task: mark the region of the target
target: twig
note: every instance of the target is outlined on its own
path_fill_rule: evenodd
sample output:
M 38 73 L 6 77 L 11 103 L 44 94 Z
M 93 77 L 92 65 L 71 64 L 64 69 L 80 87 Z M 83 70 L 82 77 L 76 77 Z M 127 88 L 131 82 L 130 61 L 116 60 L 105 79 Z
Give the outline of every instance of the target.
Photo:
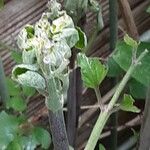
M 120 83 L 117 89 L 116 90 L 116 91 L 108 105 L 107 109 L 103 112 L 101 112 L 99 116 L 93 129 L 87 144 L 85 148 L 85 150 L 94 150 L 95 147 L 101 133 L 107 121 L 111 114 L 110 113 L 118 99 L 120 95 L 124 88 L 131 76 L 131 75 L 135 69 L 139 64 L 139 63 L 143 57 L 147 54 L 147 50 L 145 50 L 145 51 L 141 53 L 141 55 L 136 59 L 139 61 L 134 61 L 135 63 L 130 66 L 127 72 Z

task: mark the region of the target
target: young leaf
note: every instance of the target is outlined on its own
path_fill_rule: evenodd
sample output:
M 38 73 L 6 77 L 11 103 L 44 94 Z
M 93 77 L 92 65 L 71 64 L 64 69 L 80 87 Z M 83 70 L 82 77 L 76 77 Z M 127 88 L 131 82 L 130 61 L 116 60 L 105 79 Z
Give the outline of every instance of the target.
M 130 82 L 129 80 L 129 87 L 130 93 L 134 98 L 141 99 L 145 99 L 146 95 L 147 88 L 142 84 L 139 82 L 133 79 L 132 78 Z
M 138 44 L 135 40 L 128 36 L 128 34 L 127 33 L 124 37 L 124 40 L 126 44 L 134 48 L 137 48 L 138 46 Z
M 51 138 L 50 135 L 48 131 L 42 128 L 36 127 L 35 127 L 32 132 L 32 135 L 42 147 L 42 148 L 47 149 L 48 149 L 52 141 L 51 142 Z
M 18 96 L 17 96 L 10 98 L 10 99 L 8 103 L 9 107 L 13 108 L 15 110 L 20 112 L 24 111 L 27 107 L 25 100 L 24 100 L 20 97 Z
M 75 46 L 77 49 L 81 49 L 81 50 L 86 47 L 87 43 L 87 39 L 85 33 L 78 27 L 76 27 L 76 28 L 78 32 L 79 37 L 79 41 L 77 42 Z
M 12 73 L 12 79 L 25 86 L 33 87 L 37 89 L 45 89 L 45 80 L 39 73 L 35 72 L 37 69 L 35 66 L 31 65 L 30 65 L 20 64 L 22 65 L 17 65 L 13 68 Z
M 18 119 L 15 117 L 7 114 L 6 112 L 2 111 L 0 114 L 0 147 L 4 149 L 6 148 L 11 141 L 13 141 L 17 133 L 19 122 L 18 124 Z
M 61 33 L 54 35 L 53 38 L 54 40 L 59 41 L 66 40 L 66 42 L 69 46 L 71 49 L 77 42 L 78 40 L 79 42 L 79 36 L 77 30 L 74 28 L 66 28 L 64 29 L 63 29 Z
M 100 84 L 103 80 L 105 77 L 107 73 L 107 69 L 108 70 L 103 64 L 102 65 L 98 58 L 89 58 L 84 55 L 86 54 L 83 54 L 79 53 L 78 56 L 77 60 L 78 62 L 79 67 L 81 67 L 82 80 L 83 80 L 85 86 L 91 88 L 95 88 L 100 85 Z
M 116 47 L 115 53 L 113 54 L 113 58 L 118 65 L 124 70 L 127 71 L 130 65 L 131 65 L 132 59 L 132 47 L 128 45 L 124 42 L 119 42 Z M 150 53 L 148 53 L 142 60 L 140 65 L 137 66 L 136 69 L 131 76 L 138 81 L 146 86 L 149 86 L 150 80 Z M 150 50 L 150 43 L 142 42 L 141 42 L 138 47 L 137 51 L 137 55 L 141 54 L 141 52 L 143 52 L 146 48 L 149 52 Z
M 99 150 L 106 150 L 105 147 L 101 144 L 99 144 Z
M 140 108 L 139 110 L 136 106 L 133 105 L 134 101 L 134 99 L 129 95 L 125 94 L 123 99 L 121 103 L 120 104 L 120 109 L 124 111 L 134 112 L 135 113 L 139 113 L 140 112 Z

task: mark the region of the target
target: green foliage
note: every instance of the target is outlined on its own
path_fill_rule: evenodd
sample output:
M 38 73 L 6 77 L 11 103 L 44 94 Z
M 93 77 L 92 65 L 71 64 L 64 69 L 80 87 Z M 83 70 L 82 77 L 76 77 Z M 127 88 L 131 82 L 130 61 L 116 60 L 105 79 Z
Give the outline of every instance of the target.
M 106 66 L 102 64 L 101 63 L 98 58 L 89 58 L 84 55 L 86 54 L 83 54 L 79 53 L 78 56 L 77 60 L 78 62 L 79 67 L 81 67 L 82 80 L 83 80 L 85 86 L 90 88 L 94 88 L 98 87 L 105 77 L 107 73 L 107 69 L 108 70 Z
M 44 129 L 39 127 L 35 127 L 32 132 L 32 136 L 36 139 L 37 143 L 40 144 L 43 149 L 48 149 L 50 145 L 51 141 L 51 138 L 49 133 Z
M 20 97 L 18 96 L 17 96 L 10 98 L 10 99 L 8 103 L 8 106 L 12 108 L 17 111 L 21 112 L 25 110 L 27 107 L 25 100 L 24 100 Z
M 129 82 L 128 86 L 129 86 L 130 93 L 134 98 L 139 99 L 145 99 L 146 98 L 146 94 L 147 88 L 142 84 L 134 79 L 131 79 Z
M 11 115 L 9 115 L 5 112 L 3 110 L 0 114 L 0 146 L 2 149 L 11 150 L 21 150 L 26 149 L 35 150 L 36 147 L 40 145 L 44 149 L 48 149 L 51 143 L 51 138 L 49 132 L 44 129 L 39 127 L 35 127 L 31 126 L 30 130 L 27 132 L 22 128 L 20 128 L 21 124 L 27 122 L 24 122 L 24 119 L 20 119 L 20 117 L 16 117 Z
M 27 99 L 34 95 L 35 93 L 35 89 L 34 89 L 30 87 L 20 86 L 12 80 L 9 78 L 7 78 L 6 82 L 7 80 L 7 84 L 8 90 L 10 97 L 11 98 L 7 101 L 6 105 L 8 109 L 11 108 L 15 110 L 16 111 L 22 112 L 23 111 L 27 108 L 27 104 L 25 103 L 27 103 L 25 99 Z
M 17 118 L 17 117 L 10 115 L 9 116 L 6 112 L 2 111 L 0 114 L 0 147 L 3 149 L 5 149 L 8 145 L 11 141 L 12 142 L 16 135 L 17 135 L 19 122 Z
M 113 54 L 113 58 L 118 65 L 124 70 L 127 71 L 132 62 L 132 47 L 128 45 L 124 42 L 119 42 L 116 47 L 115 53 Z M 137 66 L 136 69 L 132 75 L 132 77 L 138 81 L 146 86 L 148 86 L 150 82 L 150 64 L 149 66 L 150 58 L 150 53 L 148 53 L 142 60 L 140 65 Z M 142 42 L 141 42 L 138 47 L 137 51 L 137 55 L 138 57 L 141 53 L 142 52 L 146 49 L 149 51 L 150 51 L 150 43 Z
M 124 111 L 134 112 L 135 113 L 139 113 L 140 111 L 137 107 L 133 105 L 134 101 L 134 99 L 129 95 L 125 94 L 123 99 L 121 103 L 120 104 L 120 109 Z
M 78 27 L 76 27 L 77 31 L 78 31 L 79 39 L 75 46 L 77 48 L 82 50 L 82 49 L 86 47 L 87 43 L 87 39 L 85 33 Z
M 99 150 L 106 150 L 105 147 L 101 144 L 99 144 Z
M 22 147 L 18 141 L 15 140 L 11 142 L 8 146 L 6 150 L 22 150 Z
M 12 80 L 10 78 L 6 78 L 7 88 L 10 96 L 15 96 L 19 95 L 21 90 L 19 86 Z

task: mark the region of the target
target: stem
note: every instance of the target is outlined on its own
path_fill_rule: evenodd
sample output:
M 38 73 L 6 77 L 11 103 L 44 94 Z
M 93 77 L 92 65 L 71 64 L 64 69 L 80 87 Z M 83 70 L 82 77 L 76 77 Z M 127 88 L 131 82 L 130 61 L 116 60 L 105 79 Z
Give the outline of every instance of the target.
M 63 110 L 61 109 L 56 112 L 53 112 L 49 110 L 49 119 L 51 132 L 53 141 L 54 149 L 55 150 L 69 150 L 69 145 L 68 141 L 67 136 L 65 125 L 63 113 Z
M 66 131 L 64 118 L 63 113 L 63 108 L 61 102 L 60 97 L 57 92 L 56 83 L 54 82 L 56 82 L 54 78 L 52 78 L 47 80 L 47 84 L 48 94 L 49 94 L 46 100 L 47 100 L 46 103 L 49 110 L 49 118 L 50 128 L 52 136 L 54 148 L 54 150 L 69 150 L 69 144 Z
M 103 104 L 101 100 L 101 94 L 99 88 L 100 87 L 97 87 L 93 90 L 95 90 L 95 92 L 98 102 L 101 112 L 103 109 Z
M 103 129 L 105 124 L 106 124 L 107 121 L 110 116 L 110 113 L 114 105 L 118 99 L 122 91 L 130 78 L 130 77 L 137 65 L 138 64 L 132 64 L 128 70 L 124 77 L 120 83 L 116 91 L 108 105 L 107 109 L 103 112 L 101 112 L 99 116 L 93 129 L 87 144 L 85 148 L 85 150 L 94 150 L 95 147 L 98 140 Z

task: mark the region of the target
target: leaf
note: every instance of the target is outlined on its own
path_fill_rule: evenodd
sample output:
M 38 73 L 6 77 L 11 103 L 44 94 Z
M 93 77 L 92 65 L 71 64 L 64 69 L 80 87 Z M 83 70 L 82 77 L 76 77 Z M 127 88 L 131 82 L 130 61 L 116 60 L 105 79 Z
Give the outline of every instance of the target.
M 77 59 L 79 68 L 80 66 L 81 68 L 82 79 L 83 81 L 85 86 L 91 88 L 95 88 L 100 85 L 100 84 L 103 80 L 105 77 L 107 73 L 108 68 L 107 70 L 106 66 L 102 65 L 98 58 L 89 58 L 84 55 L 86 54 L 83 54 L 79 53 Z
M 139 113 L 140 112 L 140 108 L 139 110 L 136 106 L 133 105 L 134 101 L 134 99 L 129 95 L 125 94 L 123 100 L 120 104 L 120 109 L 124 111 L 134 112 L 135 113 Z
M 36 91 L 35 90 L 34 88 L 26 86 L 24 86 L 22 87 L 23 91 L 23 94 L 28 97 L 30 97 L 34 95 Z
M 36 62 L 36 60 L 35 49 L 31 48 L 31 50 L 23 50 L 22 55 L 22 59 L 24 64 L 35 64 Z
M 47 149 L 48 149 L 52 141 L 51 142 L 51 138 L 50 135 L 48 131 L 44 129 L 39 127 L 35 127 L 32 132 L 32 134 L 33 136 L 42 147 L 42 148 Z
M 45 80 L 39 73 L 35 72 L 37 69 L 35 66 L 31 65 L 30 65 L 20 64 L 22 65 L 17 65 L 13 68 L 12 73 L 12 79 L 25 86 L 33 87 L 37 89 L 45 89 Z
M 135 40 L 128 36 L 128 34 L 127 33 L 124 37 L 124 40 L 126 44 L 134 48 L 137 48 L 138 46 L 138 44 Z
M 3 150 L 4 149 L 8 146 L 9 143 L 13 141 L 17 133 L 18 129 L 18 124 L 19 126 L 18 119 L 15 117 L 7 114 L 6 112 L 2 111 L 0 114 L 0 146 Z
M 99 144 L 99 150 L 106 150 L 105 147 L 101 144 Z
M 124 42 L 119 42 L 116 47 L 116 49 L 113 55 L 113 58 L 115 61 L 123 70 L 127 71 L 130 65 L 131 65 L 132 57 L 132 47 L 128 45 Z M 142 65 L 138 65 L 135 70 L 132 74 L 131 76 L 138 81 L 146 86 L 149 86 L 150 80 L 150 53 L 149 53 L 142 59 L 141 64 Z M 143 52 L 146 48 L 149 52 L 150 50 L 150 43 L 142 42 L 141 42 L 138 47 L 137 51 L 137 55 L 141 54 L 141 52 Z
M 20 97 L 18 96 L 17 96 L 10 98 L 10 99 L 8 103 L 9 107 L 13 108 L 15 110 L 20 112 L 24 111 L 27 107 L 25 100 L 24 100 Z
M 130 93 L 134 98 L 139 99 L 145 99 L 146 95 L 147 88 L 142 84 L 139 82 L 133 79 L 132 78 L 130 82 L 129 80 L 129 87 Z
M 107 76 L 110 77 L 115 77 L 119 76 L 124 73 L 123 69 L 116 63 L 112 57 L 111 56 L 108 60 L 107 64 L 108 66 L 108 71 Z
M 20 64 L 18 63 L 22 63 L 22 56 L 21 52 L 16 51 L 12 51 L 11 54 L 12 59 L 17 63 Z
M 61 31 L 63 32 L 60 32 L 60 33 L 53 36 L 54 41 L 59 41 L 66 40 L 66 42 L 69 46 L 71 49 L 74 45 L 75 47 L 75 45 L 79 40 L 79 36 L 77 30 L 74 28 L 66 28 Z
M 20 94 L 21 92 L 21 90 L 19 86 L 11 79 L 7 77 L 6 79 L 7 87 L 8 91 L 10 96 L 16 96 Z
M 75 46 L 76 48 L 81 49 L 85 48 L 87 44 L 87 39 L 85 33 L 78 27 L 76 27 L 77 31 L 78 31 L 79 39 Z

